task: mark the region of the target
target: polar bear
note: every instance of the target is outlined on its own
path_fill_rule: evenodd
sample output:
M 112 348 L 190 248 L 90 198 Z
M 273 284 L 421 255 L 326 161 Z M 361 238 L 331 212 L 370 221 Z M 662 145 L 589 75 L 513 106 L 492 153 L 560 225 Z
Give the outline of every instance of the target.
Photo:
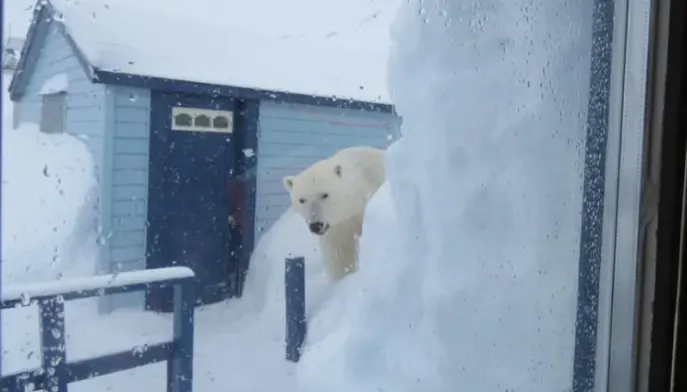
M 336 282 L 357 269 L 358 239 L 361 234 L 363 218 L 367 202 L 385 180 L 384 151 L 379 149 L 365 146 L 357 146 L 343 149 L 326 159 L 317 162 L 295 176 L 286 176 L 282 182 L 289 193 L 293 210 L 303 217 L 312 233 L 318 236 L 320 252 L 323 258 L 324 268 L 331 282 Z

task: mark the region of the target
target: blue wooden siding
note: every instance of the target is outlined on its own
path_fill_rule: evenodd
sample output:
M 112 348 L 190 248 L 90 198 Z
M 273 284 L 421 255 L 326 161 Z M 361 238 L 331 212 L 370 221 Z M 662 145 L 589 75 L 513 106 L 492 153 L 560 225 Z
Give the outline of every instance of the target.
M 283 103 L 261 102 L 258 136 L 258 158 L 256 220 L 256 241 L 289 206 L 289 199 L 283 184 L 283 176 L 296 174 L 318 160 L 325 158 L 346 147 L 361 145 L 385 148 L 398 136 L 398 118 L 392 114 L 357 110 L 320 107 Z
M 108 86 L 108 92 L 112 90 L 113 102 L 112 141 L 111 152 L 112 156 L 111 207 L 112 236 L 110 241 L 111 247 L 111 260 L 115 269 L 124 271 L 145 268 L 145 228 L 147 216 L 148 171 L 150 123 L 150 90 L 125 87 Z
M 110 272 L 120 272 L 144 269 L 145 265 L 149 154 L 150 116 L 150 91 L 145 89 L 107 85 L 106 90 L 107 124 L 106 137 L 109 142 L 105 144 L 104 162 L 106 167 L 104 185 L 103 204 L 106 214 L 102 227 L 109 237 L 106 243 L 106 255 L 103 268 Z M 143 293 L 132 293 L 114 297 L 104 302 L 106 310 L 127 305 L 140 305 L 143 300 Z

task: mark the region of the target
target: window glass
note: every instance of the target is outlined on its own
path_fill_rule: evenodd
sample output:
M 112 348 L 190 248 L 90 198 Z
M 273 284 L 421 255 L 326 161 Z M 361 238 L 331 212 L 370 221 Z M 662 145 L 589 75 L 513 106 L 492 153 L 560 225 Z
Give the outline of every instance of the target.
M 58 93 L 54 94 L 42 95 L 40 118 L 40 131 L 46 133 L 63 133 L 65 129 L 66 99 L 67 95 L 63 93 Z
M 4 2 L 2 91 L 2 323 L 1 384 L 26 389 L 102 391 L 327 391 L 626 392 L 634 389 L 637 332 L 638 265 L 646 229 L 639 214 L 644 160 L 651 17 L 654 11 L 649 0 L 288 0 L 15 0 Z
M 232 121 L 234 115 L 231 110 L 226 110 L 204 109 L 193 107 L 172 107 L 171 114 L 173 118 L 172 126 L 172 130 L 179 131 L 214 132 L 219 132 L 230 133 L 233 131 L 230 126 L 230 121 Z
M 194 125 L 197 127 L 209 127 L 210 125 L 210 119 L 208 116 L 204 115 L 198 115 L 194 120 Z
M 177 114 L 174 118 L 174 124 L 177 126 L 192 126 L 193 119 L 190 115 L 185 113 Z
M 227 117 L 223 116 L 218 116 L 213 119 L 213 124 L 211 125 L 215 128 L 229 128 L 229 121 Z

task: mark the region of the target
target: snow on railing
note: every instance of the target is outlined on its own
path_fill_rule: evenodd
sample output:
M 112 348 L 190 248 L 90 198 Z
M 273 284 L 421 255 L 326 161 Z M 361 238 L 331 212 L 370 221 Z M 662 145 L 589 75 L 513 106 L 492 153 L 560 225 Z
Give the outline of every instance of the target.
M 25 302 L 35 299 L 59 295 L 70 297 L 75 296 L 82 298 L 97 296 L 89 293 L 94 290 L 119 289 L 132 285 L 146 284 L 185 279 L 193 277 L 195 273 L 188 267 L 170 267 L 164 268 L 118 273 L 89 277 L 66 279 L 57 281 L 2 287 L 0 298 L 3 304 L 3 310 L 5 302 L 12 302 L 21 301 Z M 128 289 L 124 291 L 132 291 Z
M 38 304 L 40 321 L 41 369 L 0 377 L 0 391 L 44 390 L 58 392 L 66 392 L 70 383 L 163 361 L 167 361 L 167 392 L 192 392 L 193 374 L 193 348 L 195 296 L 193 271 L 185 267 L 164 268 L 105 275 L 86 278 L 68 279 L 56 282 L 6 287 L 1 292 L 1 310 L 34 304 Z M 138 348 L 98 357 L 68 363 L 66 355 L 65 301 L 76 299 L 163 288 L 169 287 L 174 289 L 174 331 L 172 340 L 150 346 L 143 352 Z

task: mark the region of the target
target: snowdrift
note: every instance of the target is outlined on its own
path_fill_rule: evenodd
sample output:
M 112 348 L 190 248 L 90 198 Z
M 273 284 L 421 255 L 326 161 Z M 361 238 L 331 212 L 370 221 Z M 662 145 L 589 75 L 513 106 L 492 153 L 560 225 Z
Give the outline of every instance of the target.
M 247 276 L 243 295 L 241 299 L 230 305 L 239 313 L 245 315 L 257 315 L 262 323 L 266 326 L 271 326 L 282 340 L 284 339 L 285 313 L 285 291 L 284 287 L 285 259 L 289 257 L 301 256 L 305 258 L 306 272 L 306 312 L 309 317 L 315 314 L 322 303 L 329 293 L 330 289 L 322 264 L 321 259 L 317 246 L 317 240 L 308 230 L 302 218 L 289 209 L 280 217 L 260 239 L 251 257 L 249 272 Z
M 16 129 L 12 129 L 11 104 L 4 87 L 3 96 L 4 107 L 2 137 L 2 258 L 0 272 L 2 287 L 58 280 L 62 278 L 92 275 L 97 261 L 97 213 L 96 204 L 97 186 L 93 160 L 84 142 L 76 137 L 64 134 L 50 135 L 39 132 L 37 124 L 25 123 Z M 3 371 L 7 374 L 39 367 L 39 327 L 37 306 L 32 306 L 3 311 L 1 330 Z M 67 303 L 67 312 L 72 313 L 79 304 L 81 317 L 73 319 L 71 315 L 69 323 L 83 323 L 93 312 L 95 303 L 90 299 Z
M 64 134 L 52 135 L 40 133 L 36 124 L 24 124 L 14 131 L 9 125 L 12 119 L 2 119 L 8 125 L 3 127 L 2 198 L 2 286 L 41 281 L 51 281 L 62 277 L 88 275 L 94 273 L 96 258 L 96 180 L 93 160 L 84 142 L 73 136 Z
M 543 2 L 532 8 L 528 1 L 490 1 L 471 3 L 443 0 L 432 2 L 411 0 L 401 8 L 394 27 L 390 72 L 391 94 L 398 113 L 403 117 L 402 138 L 387 152 L 388 182 L 374 197 L 366 214 L 360 253 L 360 271 L 335 289 L 327 307 L 312 321 L 308 346 L 298 368 L 299 391 L 359 392 L 462 391 L 501 392 L 506 390 L 564 392 L 572 385 L 584 142 L 591 46 L 591 9 L 580 2 L 561 0 Z M 336 317 L 340 321 L 334 325 L 319 322 Z

